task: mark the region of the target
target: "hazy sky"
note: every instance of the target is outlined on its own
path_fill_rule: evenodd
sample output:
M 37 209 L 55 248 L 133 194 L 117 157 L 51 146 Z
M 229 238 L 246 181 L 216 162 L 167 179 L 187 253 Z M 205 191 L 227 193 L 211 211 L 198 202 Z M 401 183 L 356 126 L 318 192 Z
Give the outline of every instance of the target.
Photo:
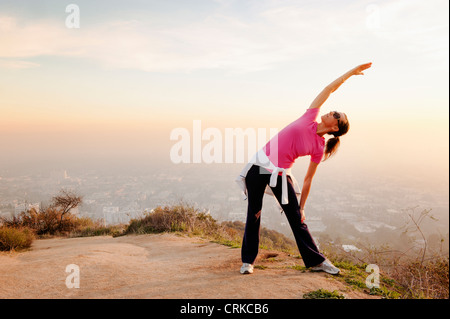
M 351 78 L 322 106 L 322 113 L 340 109 L 348 115 L 351 127 L 336 158 L 322 164 L 330 170 L 358 168 L 373 172 L 412 175 L 448 182 L 449 147 L 448 50 L 448 0 L 330 1 L 234 0 L 156 1 L 34 1 L 0 1 L 0 164 L 5 168 L 15 163 L 63 161 L 70 159 L 101 160 L 107 158 L 131 160 L 135 157 L 152 164 L 158 158 L 170 163 L 169 152 L 175 142 L 170 140 L 171 130 L 182 127 L 192 131 L 193 120 L 202 120 L 202 129 L 213 127 L 224 132 L 225 128 L 282 128 L 301 115 L 324 86 L 354 66 L 366 62 L 374 62 L 365 75 Z M 80 28 L 68 28 L 66 6 L 71 3 L 76 4 L 80 11 Z

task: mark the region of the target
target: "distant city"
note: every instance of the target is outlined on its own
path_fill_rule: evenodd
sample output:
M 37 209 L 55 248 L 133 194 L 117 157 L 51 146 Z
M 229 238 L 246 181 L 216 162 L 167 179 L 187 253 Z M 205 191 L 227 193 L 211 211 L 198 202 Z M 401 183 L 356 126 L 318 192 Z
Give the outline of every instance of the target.
M 144 215 L 159 205 L 170 205 L 182 202 L 207 212 L 218 221 L 238 221 L 245 222 L 247 202 L 242 198 L 234 178 L 239 172 L 242 165 L 233 164 L 221 166 L 219 170 L 217 165 L 173 165 L 156 169 L 138 169 L 134 171 L 98 169 L 61 169 L 16 176 L 0 171 L 0 216 L 14 216 L 27 209 L 45 207 L 61 189 L 72 190 L 83 197 L 83 203 L 74 213 L 102 222 L 106 225 L 124 223 Z M 354 244 L 361 241 L 377 244 L 391 243 L 395 245 L 404 232 L 403 226 L 408 222 L 408 214 L 418 214 L 425 209 L 430 209 L 438 221 L 430 220 L 422 225 L 428 234 L 445 240 L 448 251 L 449 207 L 448 192 L 438 193 L 425 188 L 406 186 L 399 181 L 368 178 L 361 176 L 351 176 L 346 179 L 336 176 L 334 181 L 318 177 L 313 182 L 313 187 L 307 202 L 307 224 L 314 237 L 320 242 L 331 240 L 341 242 L 346 249 L 358 249 Z M 276 230 L 292 238 L 292 233 L 284 215 L 280 213 L 280 208 L 273 197 L 265 195 L 261 226 Z

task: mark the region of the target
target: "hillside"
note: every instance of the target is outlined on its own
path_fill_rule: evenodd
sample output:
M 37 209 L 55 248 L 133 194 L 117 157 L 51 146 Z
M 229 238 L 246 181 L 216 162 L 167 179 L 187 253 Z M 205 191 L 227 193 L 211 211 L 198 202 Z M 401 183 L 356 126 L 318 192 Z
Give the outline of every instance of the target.
M 0 298 L 193 298 L 197 299 L 210 298 L 224 298 L 301 299 L 304 294 L 321 288 L 331 291 L 336 290 L 347 298 L 380 298 L 351 288 L 330 275 L 296 270 L 291 266 L 302 265 L 302 261 L 283 252 L 261 250 L 256 264 L 254 275 L 243 275 L 239 274 L 240 260 L 240 250 L 211 242 L 205 239 L 164 233 L 160 234 L 130 235 L 118 237 L 104 236 L 96 237 L 40 239 L 35 241 L 30 250 L 18 252 L 0 252 Z M 77 264 L 80 270 L 80 288 L 66 288 L 66 266 L 70 264 Z

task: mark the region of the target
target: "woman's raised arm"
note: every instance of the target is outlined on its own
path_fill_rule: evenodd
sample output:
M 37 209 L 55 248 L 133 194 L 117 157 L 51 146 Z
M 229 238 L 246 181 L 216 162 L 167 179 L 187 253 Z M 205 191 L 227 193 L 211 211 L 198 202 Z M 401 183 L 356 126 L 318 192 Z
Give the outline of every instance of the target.
M 309 108 L 320 108 L 328 98 L 330 94 L 337 90 L 347 79 L 354 75 L 364 75 L 363 71 L 371 67 L 372 63 L 368 63 L 362 64 L 352 69 L 341 76 L 324 88 L 320 94 L 316 97 L 312 103 Z

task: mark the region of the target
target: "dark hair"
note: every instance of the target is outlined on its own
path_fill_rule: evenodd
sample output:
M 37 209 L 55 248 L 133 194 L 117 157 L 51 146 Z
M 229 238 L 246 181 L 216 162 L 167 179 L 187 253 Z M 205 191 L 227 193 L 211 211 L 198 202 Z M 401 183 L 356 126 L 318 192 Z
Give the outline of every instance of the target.
M 324 161 L 325 161 L 336 153 L 338 148 L 340 144 L 340 141 L 339 136 L 345 135 L 348 131 L 349 129 L 349 124 L 348 119 L 347 117 L 347 122 L 343 123 L 342 121 L 338 121 L 338 124 L 339 130 L 335 132 L 331 132 L 327 134 L 329 134 L 334 136 L 335 137 L 329 139 L 326 143 L 323 162 Z

